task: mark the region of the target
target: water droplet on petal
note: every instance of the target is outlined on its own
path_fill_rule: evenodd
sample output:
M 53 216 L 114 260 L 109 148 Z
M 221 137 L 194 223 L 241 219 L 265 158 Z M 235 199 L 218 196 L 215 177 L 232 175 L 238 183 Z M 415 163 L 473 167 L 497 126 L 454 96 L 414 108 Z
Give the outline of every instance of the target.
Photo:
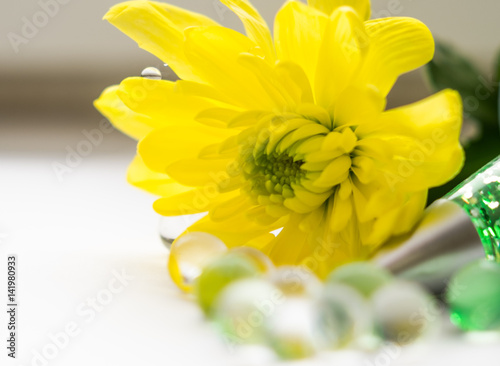
M 205 265 L 211 260 L 227 251 L 227 247 L 220 239 L 210 234 L 202 232 L 191 232 L 179 237 L 172 245 L 168 262 L 168 269 L 172 279 L 178 287 L 185 291 L 192 292 L 194 282 L 200 275 Z
M 156 68 L 154 67 L 146 67 L 141 73 L 141 77 L 148 79 L 155 80 L 161 80 L 162 78 L 161 72 Z

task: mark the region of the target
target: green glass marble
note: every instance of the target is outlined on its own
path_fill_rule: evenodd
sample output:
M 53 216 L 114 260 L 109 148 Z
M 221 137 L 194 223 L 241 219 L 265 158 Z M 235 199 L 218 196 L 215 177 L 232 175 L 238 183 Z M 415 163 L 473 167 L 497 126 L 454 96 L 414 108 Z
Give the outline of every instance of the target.
M 481 260 L 473 263 L 459 271 L 451 280 L 446 293 L 446 298 L 450 307 L 451 321 L 460 328 L 467 331 L 492 330 L 500 329 L 500 264 L 486 260 Z
M 353 263 L 347 264 L 338 268 L 331 272 L 327 279 L 327 284 L 339 283 L 349 286 L 353 288 L 366 297 L 368 297 L 379 288 L 390 282 L 393 278 L 390 272 L 369 262 L 357 262 Z
M 228 253 L 215 259 L 207 264 L 200 275 L 195 284 L 195 293 L 198 303 L 206 315 L 210 317 L 216 300 L 220 292 L 230 283 L 236 280 L 249 277 L 257 277 L 261 272 L 259 268 L 254 261 L 241 255 Z
M 462 183 L 452 191 L 445 197 L 461 206 L 467 213 L 475 226 L 483 244 L 487 258 L 500 263 L 500 157 L 498 157 Z

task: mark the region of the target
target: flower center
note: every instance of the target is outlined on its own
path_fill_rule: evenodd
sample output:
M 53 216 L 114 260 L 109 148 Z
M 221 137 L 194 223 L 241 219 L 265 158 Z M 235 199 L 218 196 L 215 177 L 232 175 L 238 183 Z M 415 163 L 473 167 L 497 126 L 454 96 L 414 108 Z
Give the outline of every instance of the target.
M 345 182 L 344 187 L 349 186 L 349 178 L 359 159 L 356 152 L 357 136 L 350 127 L 334 126 L 327 113 L 318 113 L 317 117 L 313 114 L 293 114 L 280 115 L 268 114 L 260 117 L 253 126 L 243 131 L 238 138 L 239 144 L 239 164 L 246 184 L 243 189 L 257 205 L 265 206 L 268 214 L 277 217 L 287 212 L 308 213 L 318 208 L 335 194 L 338 187 Z
M 270 155 L 263 154 L 256 158 L 250 153 L 245 163 L 244 176 L 250 183 L 250 191 L 254 197 L 260 196 L 281 195 L 285 198 L 289 197 L 293 197 L 293 193 L 292 184 L 298 184 L 300 180 L 306 173 L 301 170 L 301 166 L 304 162 L 300 160 L 296 161 L 290 156 L 285 153 L 272 152 Z

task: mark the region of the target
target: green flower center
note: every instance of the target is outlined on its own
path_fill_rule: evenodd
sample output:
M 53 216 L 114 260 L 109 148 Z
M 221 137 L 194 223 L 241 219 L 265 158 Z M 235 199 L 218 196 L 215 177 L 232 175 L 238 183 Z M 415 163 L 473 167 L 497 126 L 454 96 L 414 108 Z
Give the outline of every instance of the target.
M 266 206 L 266 212 L 272 216 L 279 216 L 291 211 L 299 213 L 308 213 L 318 208 L 334 194 L 341 183 L 348 181 L 351 172 L 357 161 L 355 149 L 358 138 L 350 127 L 334 127 L 330 119 L 301 114 L 274 115 L 270 114 L 260 117 L 253 126 L 242 132 L 238 138 L 239 144 L 239 164 L 246 183 L 243 189 L 257 205 Z
M 293 191 L 290 184 L 297 184 L 306 173 L 301 170 L 301 166 L 304 162 L 300 160 L 296 161 L 290 156 L 285 153 L 280 153 L 274 152 L 269 155 L 265 154 L 260 155 L 256 160 L 251 153 L 247 158 L 245 163 L 244 176 L 250 183 L 250 190 L 254 196 L 265 195 L 282 195 L 286 198 L 293 197 Z

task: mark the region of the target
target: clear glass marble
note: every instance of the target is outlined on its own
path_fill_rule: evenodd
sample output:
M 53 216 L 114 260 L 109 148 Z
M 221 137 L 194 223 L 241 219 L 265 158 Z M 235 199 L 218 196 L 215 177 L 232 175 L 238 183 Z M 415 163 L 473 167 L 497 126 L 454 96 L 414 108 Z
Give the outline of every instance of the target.
M 275 267 L 271 260 L 265 254 L 258 250 L 254 248 L 246 246 L 242 246 L 240 247 L 235 247 L 230 249 L 230 253 L 233 255 L 238 255 L 248 259 L 254 263 L 258 268 L 260 272 L 265 273 L 269 273 L 273 271 Z
M 396 343 L 402 346 L 408 344 L 412 343 L 430 333 L 433 329 L 437 329 L 439 323 L 441 311 L 437 304 L 424 289 L 414 283 L 403 281 L 394 281 L 374 292 L 371 301 L 371 306 L 373 314 L 374 326 L 375 333 L 384 340 Z
M 253 278 L 249 279 L 245 279 L 234 282 L 225 287 L 218 297 L 214 310 L 214 323 L 220 332 L 223 340 L 231 345 L 238 345 L 252 343 L 265 343 L 266 337 L 266 328 L 265 324 L 269 317 L 280 310 L 281 305 L 285 302 L 285 297 L 282 292 L 269 282 L 261 278 Z
M 325 286 L 318 303 L 318 310 L 317 327 L 323 335 L 324 343 L 323 347 L 329 349 L 336 349 L 344 347 L 368 333 L 372 325 L 372 321 L 369 307 L 363 296 L 357 291 L 347 285 L 330 283 Z
M 390 282 L 393 278 L 392 274 L 387 270 L 369 262 L 356 262 L 354 263 L 346 264 L 334 270 L 328 277 L 326 283 L 337 283 L 347 285 L 355 289 L 368 298 L 379 288 Z
M 203 269 L 202 273 L 195 282 L 195 292 L 198 303 L 206 316 L 211 317 L 213 310 L 215 301 L 224 287 L 237 280 L 250 277 L 256 277 L 260 274 L 260 270 L 256 263 L 251 258 L 236 254 L 232 252 L 229 252 L 216 258 L 208 263 Z
M 287 299 L 269 318 L 267 322 L 266 332 L 267 342 L 276 353 L 283 359 L 299 359 L 313 356 L 319 349 L 320 344 L 325 343 L 319 338 L 321 335 L 316 325 L 317 309 L 313 300 L 305 297 L 293 297 Z
M 298 266 L 280 266 L 269 275 L 269 280 L 277 287 L 288 297 L 294 296 L 303 297 L 308 297 L 313 298 L 318 296 L 322 288 L 322 284 L 316 275 L 306 268 Z
M 200 275 L 205 265 L 211 260 L 227 251 L 227 247 L 220 239 L 210 234 L 202 232 L 192 232 L 184 235 L 175 241 L 171 248 L 168 263 L 168 270 L 173 281 L 184 291 L 191 292 L 195 281 Z

